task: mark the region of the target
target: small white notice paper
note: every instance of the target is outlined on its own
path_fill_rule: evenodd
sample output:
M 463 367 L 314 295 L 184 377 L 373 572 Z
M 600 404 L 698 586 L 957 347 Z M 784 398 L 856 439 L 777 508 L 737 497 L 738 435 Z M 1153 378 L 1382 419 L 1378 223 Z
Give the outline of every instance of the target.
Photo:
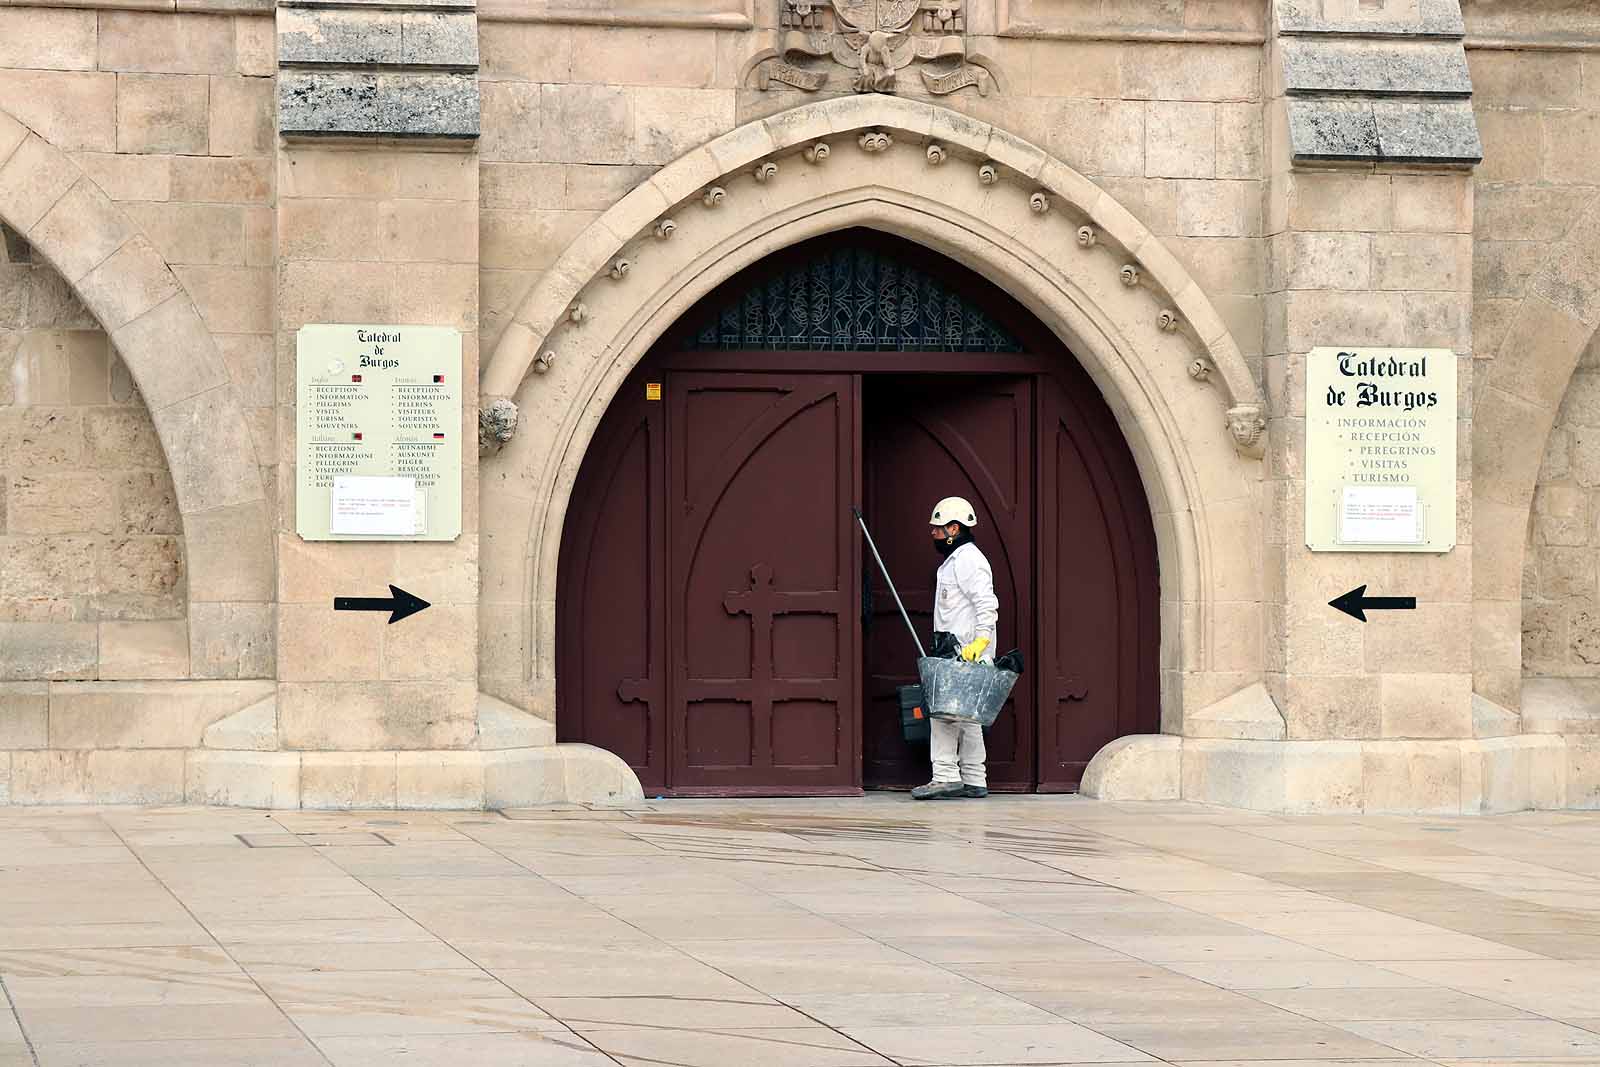
M 1423 541 L 1420 508 L 1416 486 L 1397 486 L 1381 487 L 1348 485 L 1343 488 L 1340 517 L 1341 542 L 1362 544 L 1414 544 Z
M 335 476 L 331 497 L 330 532 L 337 535 L 378 536 L 414 536 L 423 530 L 422 501 L 412 477 L 358 476 Z

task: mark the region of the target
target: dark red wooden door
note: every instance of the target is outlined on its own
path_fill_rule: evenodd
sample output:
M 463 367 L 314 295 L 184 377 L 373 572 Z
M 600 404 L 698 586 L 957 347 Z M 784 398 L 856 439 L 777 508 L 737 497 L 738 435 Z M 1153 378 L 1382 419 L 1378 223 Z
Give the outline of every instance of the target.
M 665 423 L 662 403 L 647 401 L 643 373 L 629 380 L 612 403 L 584 458 L 563 532 L 556 639 L 558 672 L 558 738 L 568 741 L 583 741 L 608 749 L 627 761 L 648 791 L 667 787 L 667 675 L 665 633 Z
M 858 788 L 856 571 L 848 515 L 856 487 L 856 384 L 849 375 L 690 373 L 668 374 L 668 610 L 671 728 L 670 784 L 679 792 L 817 792 Z
M 916 376 L 867 378 L 864 393 L 864 474 L 867 515 L 881 552 L 924 642 L 930 641 L 934 577 L 939 561 L 929 537 L 927 520 L 933 504 L 947 495 L 967 496 L 979 513 L 976 541 L 990 561 L 1000 605 L 998 652 L 1017 646 L 1033 659 L 1033 388 L 1027 377 Z M 927 781 L 930 770 L 927 746 L 906 744 L 901 733 L 896 688 L 916 681 L 915 651 L 894 602 L 875 567 L 864 575 L 870 591 L 863 646 L 864 718 L 863 776 L 866 787 L 906 786 Z M 1025 791 L 1034 785 L 1034 692 L 1029 685 L 1019 685 L 1001 716 L 986 733 L 990 787 Z
M 1159 731 L 1158 656 L 1159 649 L 1157 560 L 1153 525 L 1136 465 L 1113 417 L 1088 376 L 1075 364 L 1064 360 L 1041 380 L 1040 471 L 1039 632 L 1043 635 L 1037 660 L 1039 776 L 1040 791 L 1076 791 L 1088 761 L 1104 745 L 1122 734 Z

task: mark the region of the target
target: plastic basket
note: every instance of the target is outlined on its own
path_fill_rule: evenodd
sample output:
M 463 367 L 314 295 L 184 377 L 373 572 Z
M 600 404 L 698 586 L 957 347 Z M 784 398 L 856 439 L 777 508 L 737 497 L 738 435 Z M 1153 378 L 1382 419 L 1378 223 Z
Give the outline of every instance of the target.
M 930 717 L 937 719 L 976 722 L 985 727 L 993 725 L 1018 678 L 1017 673 L 983 664 L 969 664 L 959 660 L 927 657 L 918 660 L 918 670 L 924 692 L 925 706 Z

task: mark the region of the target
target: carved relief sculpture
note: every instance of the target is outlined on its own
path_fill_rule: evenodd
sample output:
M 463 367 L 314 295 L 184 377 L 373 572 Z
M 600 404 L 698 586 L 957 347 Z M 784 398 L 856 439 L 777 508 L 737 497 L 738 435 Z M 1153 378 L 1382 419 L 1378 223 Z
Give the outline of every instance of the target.
M 971 86 L 986 96 L 994 80 L 983 60 L 968 54 L 963 0 L 781 0 L 781 36 L 779 49 L 756 66 L 756 84 L 763 90 L 781 84 L 814 93 L 828 84 L 832 63 L 852 71 L 851 84 L 856 92 L 895 93 L 898 71 L 917 63 L 925 91 L 935 95 L 947 95 Z

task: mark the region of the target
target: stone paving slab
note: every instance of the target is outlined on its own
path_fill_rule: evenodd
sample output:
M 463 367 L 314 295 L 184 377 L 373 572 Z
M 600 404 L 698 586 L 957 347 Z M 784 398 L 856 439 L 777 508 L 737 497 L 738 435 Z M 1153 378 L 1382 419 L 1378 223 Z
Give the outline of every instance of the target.
M 996 1067 L 1086 1063 L 1397 1067 L 1405 1062 L 1470 1067 L 1600 1067 L 1600 814 L 1528 813 L 1492 818 L 1279 817 L 1177 804 L 1106 804 L 1074 798 L 1008 797 L 933 806 L 882 795 L 840 800 L 661 801 L 620 811 L 270 813 L 198 808 L 3 808 L 0 820 L 0 1065 L 455 1065 L 759 1067 Z

